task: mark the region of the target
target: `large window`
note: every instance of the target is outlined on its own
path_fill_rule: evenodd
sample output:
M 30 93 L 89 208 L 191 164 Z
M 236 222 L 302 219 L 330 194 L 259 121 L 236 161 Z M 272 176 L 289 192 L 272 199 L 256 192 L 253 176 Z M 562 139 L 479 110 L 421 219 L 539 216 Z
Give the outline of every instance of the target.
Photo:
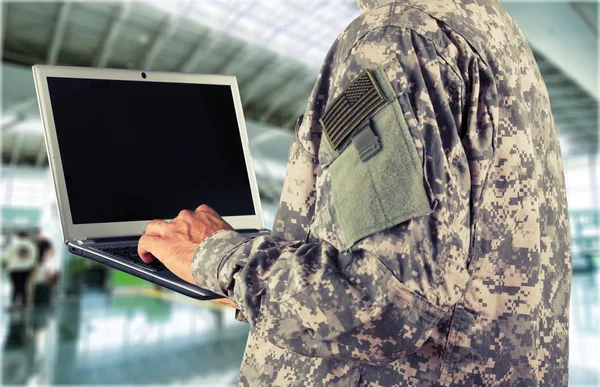
M 564 160 L 565 174 L 567 193 L 567 198 L 570 211 L 594 209 L 598 209 L 598 186 L 600 166 L 600 158 L 593 156 L 583 156 L 581 157 L 567 158 Z

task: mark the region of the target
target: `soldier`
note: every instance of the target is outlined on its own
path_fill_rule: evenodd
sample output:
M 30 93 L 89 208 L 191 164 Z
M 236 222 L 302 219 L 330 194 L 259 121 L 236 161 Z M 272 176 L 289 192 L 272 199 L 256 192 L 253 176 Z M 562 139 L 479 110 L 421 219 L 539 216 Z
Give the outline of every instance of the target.
M 568 325 L 571 269 L 565 187 L 559 143 L 547 92 L 530 48 L 516 25 L 498 0 L 411 0 L 393 1 L 359 0 L 361 15 L 339 35 L 326 57 L 290 151 L 286 179 L 272 235 L 247 240 L 234 231 L 209 206 L 183 212 L 170 223 L 151 221 L 139 245 L 139 254 L 148 262 L 156 257 L 181 278 L 228 298 L 252 325 L 238 382 L 242 385 L 336 385 L 347 386 L 434 385 L 567 385 Z

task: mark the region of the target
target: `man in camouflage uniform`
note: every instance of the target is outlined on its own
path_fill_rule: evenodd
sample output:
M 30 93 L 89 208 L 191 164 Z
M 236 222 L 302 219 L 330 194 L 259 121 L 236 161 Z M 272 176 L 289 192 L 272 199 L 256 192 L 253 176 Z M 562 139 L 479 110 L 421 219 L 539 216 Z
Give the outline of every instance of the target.
M 326 57 L 290 151 L 285 184 L 272 234 L 248 240 L 236 233 L 208 206 L 183 212 L 171 223 L 151 221 L 138 249 L 146 261 L 156 256 L 181 277 L 226 297 L 238 305 L 251 327 L 239 381 L 242 385 L 263 386 L 518 385 L 567 385 L 570 273 L 569 232 L 561 154 L 547 91 L 525 38 L 498 0 L 359 0 L 361 15 L 340 34 Z

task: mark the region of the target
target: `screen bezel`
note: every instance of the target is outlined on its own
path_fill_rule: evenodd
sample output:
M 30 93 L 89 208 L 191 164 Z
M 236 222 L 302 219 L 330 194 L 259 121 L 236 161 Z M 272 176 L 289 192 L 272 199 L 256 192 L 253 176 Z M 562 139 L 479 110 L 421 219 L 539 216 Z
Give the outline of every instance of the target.
M 135 70 L 107 69 L 58 66 L 34 65 L 33 69 L 34 79 L 44 130 L 44 137 L 57 198 L 59 218 L 65 242 L 95 238 L 129 236 L 142 235 L 148 222 L 152 219 L 128 222 L 120 222 L 77 224 L 73 223 L 69 200 L 67 193 L 66 184 L 58 142 L 47 79 L 49 77 L 116 80 L 147 82 L 192 83 L 230 86 L 234 104 L 250 186 L 255 215 L 235 216 L 223 217 L 235 229 L 264 229 L 264 224 L 257 182 L 254 170 L 237 81 L 235 76 L 190 74 Z M 85 146 L 85 140 L 83 140 L 81 146 Z

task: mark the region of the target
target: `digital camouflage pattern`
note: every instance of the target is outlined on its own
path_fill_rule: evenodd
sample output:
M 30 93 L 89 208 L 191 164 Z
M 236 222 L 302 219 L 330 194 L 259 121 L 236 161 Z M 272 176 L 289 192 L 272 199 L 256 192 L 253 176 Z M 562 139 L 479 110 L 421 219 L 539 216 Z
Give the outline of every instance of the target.
M 236 302 L 252 327 L 240 372 L 239 385 L 263 386 L 520 385 L 567 385 L 568 325 L 571 270 L 565 187 L 559 143 L 547 92 L 530 48 L 516 25 L 498 0 L 406 0 L 383 3 L 360 0 L 361 15 L 336 39 L 324 62 L 290 152 L 284 188 L 272 235 L 247 240 L 233 231 L 217 231 L 197 248 L 192 267 L 197 283 Z M 397 113 L 398 130 L 405 127 L 419 158 L 420 183 L 430 207 L 427 214 L 406 219 L 398 218 L 393 205 L 380 221 L 366 218 L 364 228 L 373 232 L 356 241 L 348 240 L 342 215 L 353 209 L 338 198 L 350 192 L 335 181 L 351 182 L 350 187 L 373 187 L 374 197 L 363 197 L 365 209 L 376 203 L 390 203 L 390 192 L 400 200 L 409 188 L 394 183 L 404 169 L 390 173 L 389 179 L 362 179 L 344 165 L 353 147 L 343 145 L 335 151 L 328 147 L 319 122 L 330 102 L 367 68 L 383 70 L 396 97 L 390 104 Z M 383 109 L 372 117 L 376 121 Z

